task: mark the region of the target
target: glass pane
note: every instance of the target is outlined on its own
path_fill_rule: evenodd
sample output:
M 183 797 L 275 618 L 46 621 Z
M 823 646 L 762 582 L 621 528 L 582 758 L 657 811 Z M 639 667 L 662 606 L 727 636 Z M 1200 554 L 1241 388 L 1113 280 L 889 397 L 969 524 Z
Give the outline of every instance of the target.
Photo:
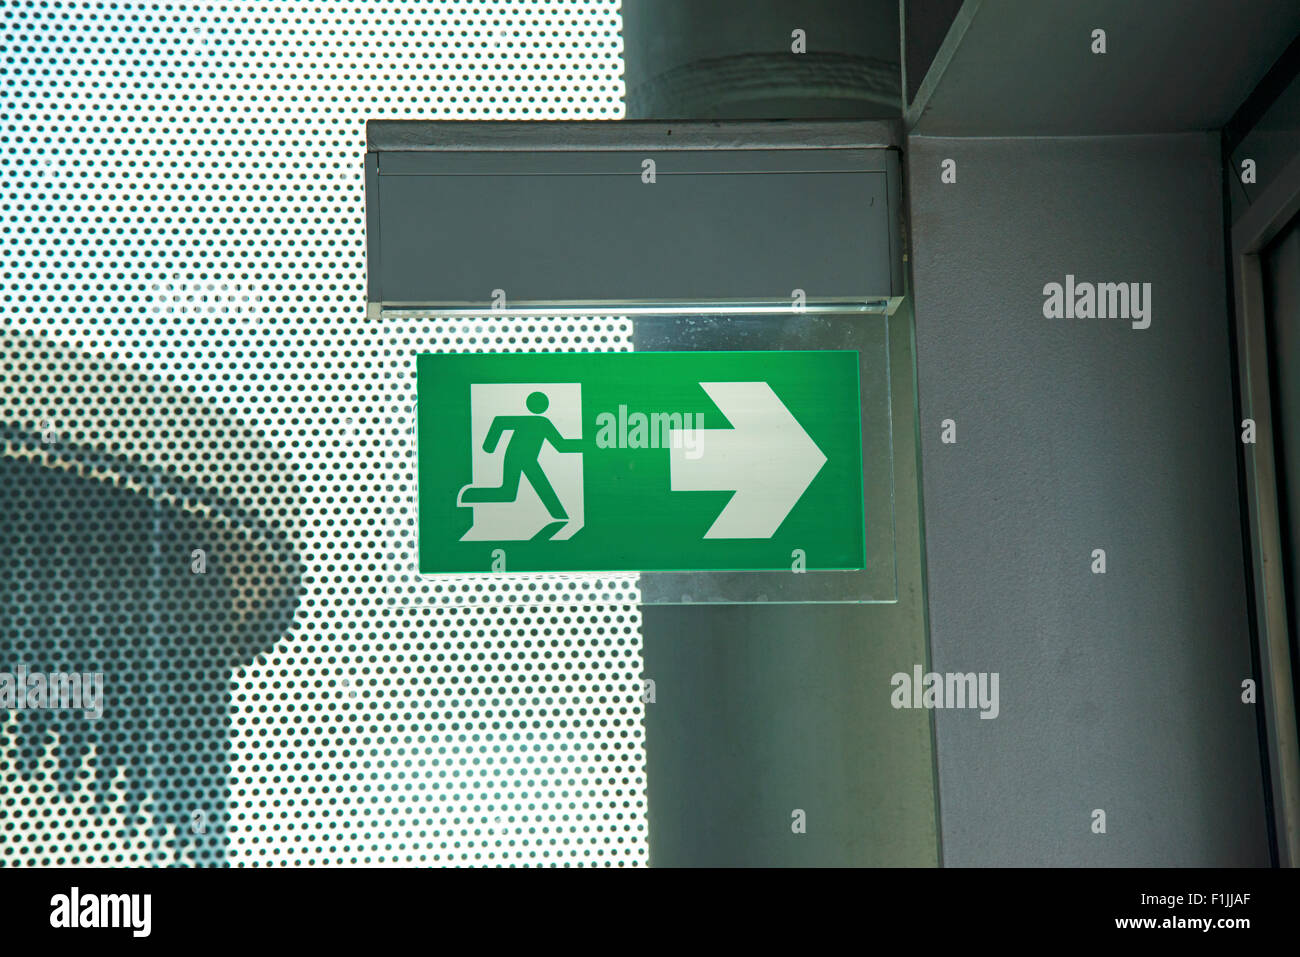
M 888 318 L 877 311 L 840 303 L 799 311 L 771 306 L 654 307 L 657 311 L 593 315 L 590 307 L 538 312 L 387 309 L 382 313 L 389 353 L 385 379 L 407 494 L 389 518 L 389 590 L 394 601 L 418 605 L 469 602 L 491 593 L 544 597 L 572 587 L 607 589 L 611 600 L 638 600 L 647 604 L 890 602 L 897 600 Z M 545 430 L 569 452 L 532 449 L 524 466 L 502 464 L 516 457 L 512 425 Z M 472 359 L 464 353 L 622 352 L 603 360 Z M 778 417 L 794 445 L 794 456 L 765 425 Z M 504 414 L 498 427 L 481 410 L 490 403 Z M 784 467 L 799 473 L 793 487 L 780 486 Z M 763 416 L 744 406 L 744 397 L 761 403 Z M 746 427 L 765 433 L 746 446 Z M 419 360 L 455 351 L 460 359 Z M 542 413 L 524 404 L 537 392 Z

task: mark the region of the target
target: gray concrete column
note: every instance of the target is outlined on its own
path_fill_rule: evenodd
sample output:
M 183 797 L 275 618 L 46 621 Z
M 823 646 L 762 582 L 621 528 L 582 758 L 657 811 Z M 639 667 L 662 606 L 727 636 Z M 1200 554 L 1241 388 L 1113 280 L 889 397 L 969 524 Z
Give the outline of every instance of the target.
M 927 662 L 917 482 L 914 360 L 910 306 L 890 318 L 899 588 L 899 602 L 883 605 L 646 606 L 642 612 L 646 676 L 656 680 L 656 697 L 646 716 L 651 863 L 660 866 L 727 865 L 934 865 L 938 859 L 932 736 L 928 712 L 892 710 L 890 675 Z M 628 118 L 655 119 L 894 117 L 900 114 L 896 0 L 809 3 L 796 0 L 627 0 L 623 6 Z M 792 30 L 805 30 L 809 52 L 791 53 Z M 791 827 L 794 810 L 807 813 L 807 832 L 799 835 Z
M 895 0 L 646 0 L 624 0 L 623 24 L 627 117 L 647 119 L 788 118 L 880 118 L 900 115 L 899 35 Z M 803 30 L 806 52 L 793 53 L 794 31 Z

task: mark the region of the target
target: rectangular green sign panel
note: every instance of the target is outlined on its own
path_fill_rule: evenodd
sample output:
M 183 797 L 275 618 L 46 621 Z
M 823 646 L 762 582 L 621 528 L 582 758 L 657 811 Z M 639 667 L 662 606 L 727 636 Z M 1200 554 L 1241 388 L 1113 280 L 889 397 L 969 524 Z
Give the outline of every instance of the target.
M 852 351 L 432 354 L 417 357 L 420 573 L 667 571 L 854 570 L 865 567 L 858 352 Z

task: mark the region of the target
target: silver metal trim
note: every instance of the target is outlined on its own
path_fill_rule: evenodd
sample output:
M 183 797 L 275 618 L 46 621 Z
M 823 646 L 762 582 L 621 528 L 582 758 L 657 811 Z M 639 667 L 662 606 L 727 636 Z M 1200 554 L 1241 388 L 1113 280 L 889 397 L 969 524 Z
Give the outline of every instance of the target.
M 899 148 L 901 141 L 900 124 L 890 121 L 799 120 L 747 121 L 643 121 L 635 120 L 553 121 L 477 121 L 371 120 L 366 124 L 367 151 L 512 151 L 715 149 L 723 150 L 860 149 Z
M 1257 623 L 1270 768 L 1280 866 L 1300 866 L 1300 743 L 1298 739 L 1288 627 L 1272 425 L 1263 275 L 1259 253 L 1300 213 L 1300 159 L 1287 166 L 1272 186 L 1237 220 L 1232 229 L 1233 270 L 1242 413 L 1256 424 L 1256 444 L 1243 447 Z
M 494 308 L 481 302 L 409 302 L 383 301 L 377 304 L 382 310 L 427 312 L 449 317 L 479 317 L 500 319 L 514 317 L 658 315 L 669 313 L 676 315 L 723 316 L 787 314 L 793 316 L 805 314 L 851 314 L 890 315 L 896 308 L 902 297 L 855 300 L 809 302 L 795 310 L 790 300 L 718 301 L 709 300 L 688 302 L 635 300 L 617 303 L 589 300 L 563 300 L 515 301 L 504 307 Z

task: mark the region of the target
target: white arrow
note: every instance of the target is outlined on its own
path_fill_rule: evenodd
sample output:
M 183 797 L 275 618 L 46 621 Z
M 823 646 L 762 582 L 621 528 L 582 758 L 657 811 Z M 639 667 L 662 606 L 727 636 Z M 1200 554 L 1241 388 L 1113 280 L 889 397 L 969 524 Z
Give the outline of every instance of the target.
M 750 539 L 771 538 L 826 462 L 826 457 L 766 382 L 699 383 L 732 425 L 731 429 L 700 430 L 692 444 L 700 457 L 689 458 L 685 430 L 670 431 L 670 488 L 674 491 L 736 491 L 704 537 L 708 539 Z

